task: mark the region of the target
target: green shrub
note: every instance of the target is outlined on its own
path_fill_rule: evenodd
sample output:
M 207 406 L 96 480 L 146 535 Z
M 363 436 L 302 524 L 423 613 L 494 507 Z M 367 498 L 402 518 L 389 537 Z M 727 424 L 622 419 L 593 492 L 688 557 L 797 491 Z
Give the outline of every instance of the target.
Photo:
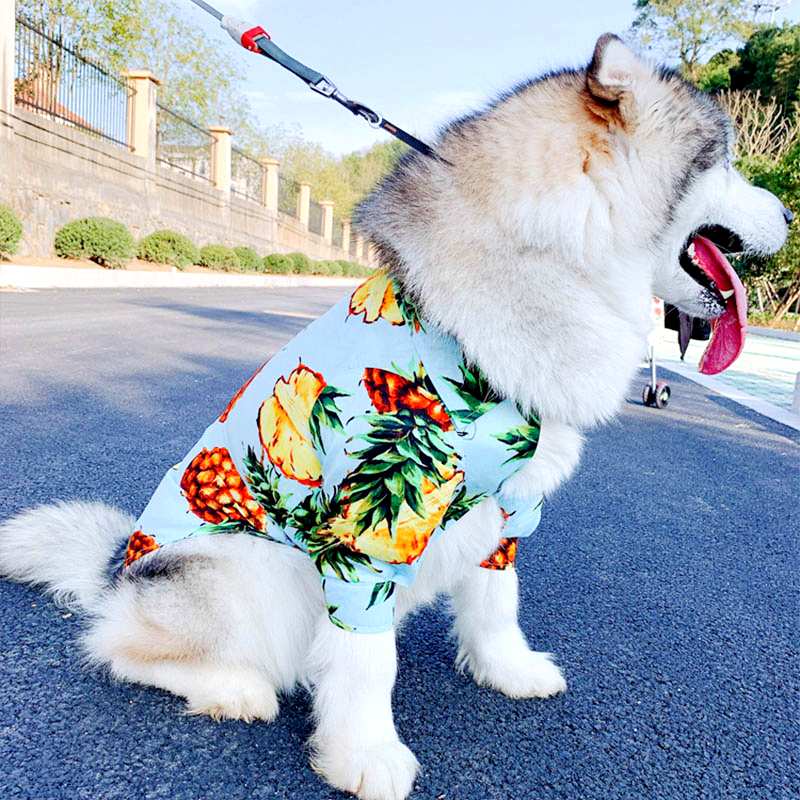
M 188 237 L 171 230 L 158 230 L 145 237 L 139 242 L 138 257 L 144 261 L 174 265 L 180 269 L 196 263 L 199 258 L 199 250 Z
M 205 267 L 212 269 L 227 271 L 237 270 L 239 267 L 239 260 L 235 251 L 227 246 L 216 244 L 210 244 L 201 248 L 199 252 L 199 264 Z
M 4 257 L 15 253 L 22 236 L 22 226 L 18 218 L 8 206 L 0 205 L 0 257 Z
M 294 262 L 290 257 L 284 254 L 276 254 L 266 255 L 263 260 L 264 270 L 269 273 L 276 274 L 290 274 L 294 272 Z
M 54 244 L 55 251 L 58 256 L 68 258 L 87 258 L 104 266 L 115 268 L 123 266 L 126 261 L 132 258 L 135 252 L 135 243 L 132 235 L 123 224 L 110 219 L 99 217 L 90 217 L 76 220 L 65 224 L 56 234 Z
M 312 270 L 312 261 L 305 253 L 296 252 L 288 254 L 288 256 L 292 262 L 294 272 L 300 274 L 309 274 Z
M 245 246 L 241 246 L 233 248 L 238 258 L 241 270 L 252 271 L 260 271 L 263 266 L 262 260 L 253 248 Z

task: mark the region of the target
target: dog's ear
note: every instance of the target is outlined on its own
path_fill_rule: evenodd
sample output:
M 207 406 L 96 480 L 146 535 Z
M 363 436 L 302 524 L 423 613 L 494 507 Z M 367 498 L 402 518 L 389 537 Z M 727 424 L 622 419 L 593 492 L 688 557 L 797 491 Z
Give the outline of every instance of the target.
M 608 102 L 619 101 L 626 92 L 630 90 L 637 74 L 643 71 L 644 65 L 633 51 L 617 36 L 607 32 L 599 38 L 596 44 L 592 59 L 587 70 L 587 87 L 591 95 L 598 99 Z

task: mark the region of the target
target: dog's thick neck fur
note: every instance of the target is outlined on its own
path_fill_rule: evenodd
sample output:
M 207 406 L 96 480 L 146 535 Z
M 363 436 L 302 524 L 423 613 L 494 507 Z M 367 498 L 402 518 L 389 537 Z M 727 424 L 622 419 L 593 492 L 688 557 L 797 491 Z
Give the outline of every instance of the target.
M 603 74 L 602 53 L 586 70 L 554 74 L 518 87 L 484 111 L 454 123 L 441 132 L 436 149 L 449 164 L 414 154 L 404 158 L 395 170 L 357 210 L 356 225 L 374 242 L 396 276 L 418 302 L 425 318 L 453 336 L 501 394 L 515 401 L 522 409 L 583 428 L 611 417 L 618 409 L 645 346 L 653 284 L 653 260 L 675 258 L 688 230 L 676 237 L 665 236 L 664 223 L 704 159 L 713 161 L 725 157 L 727 124 L 718 109 L 669 72 L 657 72 L 636 59 L 628 66 L 638 84 L 636 93 L 614 85 L 615 75 Z

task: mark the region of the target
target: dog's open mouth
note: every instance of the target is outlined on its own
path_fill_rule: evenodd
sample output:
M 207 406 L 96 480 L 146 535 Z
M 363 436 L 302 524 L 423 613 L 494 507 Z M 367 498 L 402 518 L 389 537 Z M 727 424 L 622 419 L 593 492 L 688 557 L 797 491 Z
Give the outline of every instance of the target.
M 740 354 L 744 346 L 747 321 L 747 293 L 740 279 L 723 252 L 734 253 L 741 252 L 744 248 L 738 236 L 724 228 L 716 226 L 701 229 L 690 237 L 681 258 L 681 264 L 691 277 L 707 289 L 722 310 L 711 321 L 712 330 L 711 339 L 700 360 L 698 368 L 702 374 L 717 374 L 728 368 Z

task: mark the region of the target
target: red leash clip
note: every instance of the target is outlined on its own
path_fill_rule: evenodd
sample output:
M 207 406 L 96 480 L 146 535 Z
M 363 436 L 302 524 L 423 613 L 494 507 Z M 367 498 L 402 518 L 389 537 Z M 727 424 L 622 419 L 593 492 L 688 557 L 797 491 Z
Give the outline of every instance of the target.
M 267 40 L 271 39 L 270 35 L 259 25 L 248 30 L 241 34 L 241 43 L 244 48 L 257 53 L 259 52 L 259 48 L 255 41 L 256 38 L 261 37 L 266 37 Z

